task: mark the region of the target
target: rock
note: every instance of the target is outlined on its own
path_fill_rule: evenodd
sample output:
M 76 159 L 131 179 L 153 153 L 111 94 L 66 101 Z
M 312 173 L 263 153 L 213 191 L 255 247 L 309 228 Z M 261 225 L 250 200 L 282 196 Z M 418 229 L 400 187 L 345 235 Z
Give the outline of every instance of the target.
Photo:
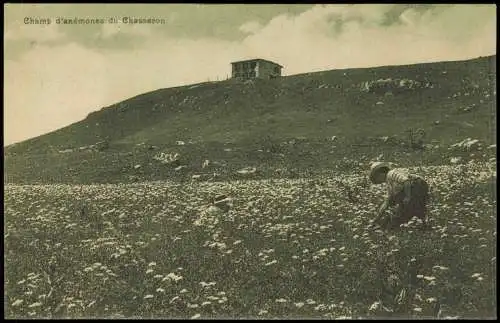
M 180 155 L 177 153 L 169 153 L 161 152 L 152 158 L 162 163 L 163 164 L 170 164 L 176 166 L 180 166 Z
M 378 105 L 382 105 L 385 103 L 381 101 L 379 101 L 375 104 Z
M 101 142 L 97 142 L 94 146 L 98 149 L 96 150 L 103 151 L 109 148 L 109 142 L 107 141 L 99 141 Z
M 134 169 L 138 169 L 142 166 L 138 164 L 139 165 L 135 165 L 134 168 Z
M 176 166 L 175 171 L 179 171 L 185 168 L 187 168 L 187 166 L 183 165 L 177 167 Z
M 254 167 L 245 167 L 245 168 L 238 170 L 237 173 L 243 175 L 248 175 L 255 174 L 256 172 L 256 168 Z
M 456 164 L 460 162 L 462 159 L 461 157 L 452 157 L 450 160 L 450 161 L 452 164 Z
M 139 177 L 133 175 L 129 175 L 131 176 L 128 176 L 128 180 L 132 182 L 137 182 L 139 181 Z
M 438 120 L 434 121 L 435 126 L 436 125 L 439 125 L 441 123 L 439 122 L 441 121 Z
M 469 112 L 473 110 L 476 106 L 475 104 L 468 106 L 461 109 L 465 112 Z
M 210 163 L 215 166 L 222 167 L 226 166 L 227 164 L 226 162 L 214 161 Z
M 434 148 L 436 147 L 431 144 L 424 144 L 423 148 L 424 146 L 424 148 L 429 150 L 434 149 L 436 149 Z
M 477 149 L 480 145 L 480 144 L 479 140 L 475 139 L 468 138 L 464 140 L 455 144 L 451 145 L 450 148 L 460 149 L 470 151 L 468 150 Z
M 183 141 L 176 141 L 176 145 L 182 146 L 180 145 L 185 145 L 185 142 Z

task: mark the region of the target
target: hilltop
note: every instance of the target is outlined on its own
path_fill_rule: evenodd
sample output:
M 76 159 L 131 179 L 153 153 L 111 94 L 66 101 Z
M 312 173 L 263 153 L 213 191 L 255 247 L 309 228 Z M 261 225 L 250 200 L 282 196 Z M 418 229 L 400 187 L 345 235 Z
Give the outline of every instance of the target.
M 431 63 L 400 66 L 336 70 L 296 75 L 270 80 L 208 82 L 180 87 L 162 89 L 139 95 L 89 114 L 85 119 L 48 134 L 5 147 L 5 181 L 10 182 L 114 182 L 118 181 L 167 179 L 181 174 L 184 179 L 201 172 L 230 173 L 241 167 L 250 166 L 274 171 L 278 168 L 300 171 L 335 168 L 344 157 L 362 162 L 383 153 L 392 158 L 402 158 L 409 163 L 417 153 L 422 162 L 449 156 L 447 146 L 470 137 L 477 139 L 486 146 L 496 142 L 496 55 L 466 61 Z M 425 131 L 425 141 L 432 149 L 416 152 L 403 145 L 408 139 L 408 130 L 419 128 Z M 176 171 L 156 161 L 152 158 L 161 152 L 178 152 L 182 157 L 182 164 L 188 167 Z M 200 169 L 204 160 L 217 161 L 207 168 Z M 94 144 L 106 142 L 106 149 L 91 149 Z

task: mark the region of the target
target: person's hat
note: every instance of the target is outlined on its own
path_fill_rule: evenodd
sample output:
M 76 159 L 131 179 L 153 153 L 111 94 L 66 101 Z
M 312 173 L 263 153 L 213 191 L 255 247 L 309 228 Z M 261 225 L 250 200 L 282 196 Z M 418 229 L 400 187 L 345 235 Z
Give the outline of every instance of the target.
M 384 162 L 376 162 L 372 164 L 370 168 L 369 178 L 372 183 L 374 182 L 374 178 L 378 172 L 384 169 L 390 170 L 392 168 L 390 163 Z

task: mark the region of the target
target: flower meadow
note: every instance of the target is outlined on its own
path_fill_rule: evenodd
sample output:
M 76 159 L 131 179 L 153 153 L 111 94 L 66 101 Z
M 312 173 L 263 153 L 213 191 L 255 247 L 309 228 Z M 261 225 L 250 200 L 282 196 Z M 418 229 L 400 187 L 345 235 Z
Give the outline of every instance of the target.
M 423 229 L 417 221 L 412 221 L 399 230 L 387 232 L 368 226 L 385 194 L 385 187 L 370 185 L 363 174 L 346 173 L 321 175 L 304 179 L 243 180 L 219 182 L 154 182 L 127 184 L 74 185 L 6 185 L 4 199 L 5 315 L 9 318 L 333 318 L 491 318 L 496 316 L 496 165 L 492 163 L 471 162 L 467 164 L 421 167 L 412 170 L 424 176 L 431 185 L 430 228 Z M 209 212 L 214 221 L 198 221 L 212 196 L 226 193 L 234 202 L 228 213 Z

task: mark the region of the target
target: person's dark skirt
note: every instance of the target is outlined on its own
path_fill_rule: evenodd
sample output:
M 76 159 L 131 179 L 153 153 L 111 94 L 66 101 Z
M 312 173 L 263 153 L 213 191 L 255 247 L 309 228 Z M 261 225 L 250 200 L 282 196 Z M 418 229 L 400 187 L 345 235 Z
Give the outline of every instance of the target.
M 414 178 L 406 182 L 404 188 L 398 195 L 395 200 L 398 205 L 394 216 L 390 217 L 385 221 L 388 228 L 394 229 L 400 227 L 400 225 L 409 222 L 414 217 L 421 219 L 425 224 L 427 221 L 427 204 L 429 200 L 429 186 L 422 178 Z

